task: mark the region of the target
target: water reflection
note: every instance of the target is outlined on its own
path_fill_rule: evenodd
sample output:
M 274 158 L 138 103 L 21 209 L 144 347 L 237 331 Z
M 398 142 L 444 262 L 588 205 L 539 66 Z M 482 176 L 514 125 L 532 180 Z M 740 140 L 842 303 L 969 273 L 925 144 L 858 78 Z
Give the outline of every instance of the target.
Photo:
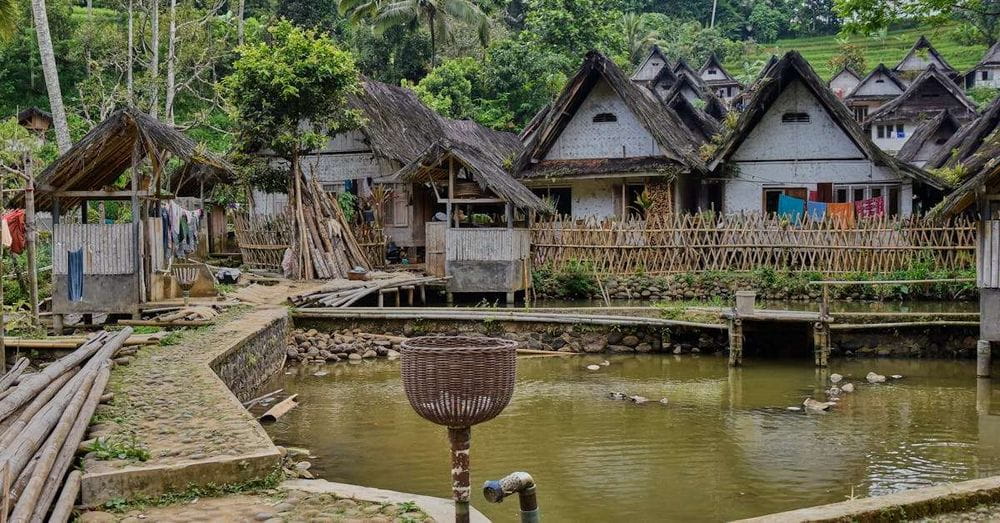
M 729 369 L 723 357 L 619 356 L 519 359 L 517 391 L 510 407 L 498 418 L 473 430 L 473 483 L 518 469 L 529 470 L 538 481 L 540 502 L 547 521 L 599 521 L 626 520 L 719 521 L 842 500 L 849 496 L 875 495 L 945 481 L 967 479 L 1000 473 L 1000 425 L 994 384 L 975 380 L 973 362 L 900 360 L 834 361 L 829 371 L 815 369 L 808 361 L 748 360 L 744 368 Z M 397 363 L 367 362 L 314 368 L 301 367 L 267 385 L 300 394 L 302 406 L 268 429 L 278 444 L 307 447 L 317 456 L 312 470 L 327 479 L 448 497 L 448 450 L 444 431 L 415 416 L 403 395 Z M 826 388 L 830 371 L 844 375 L 858 387 L 830 414 L 787 411 Z M 516 503 L 489 506 L 477 492 L 472 504 L 497 521 L 517 521 Z M 904 380 L 880 385 L 864 384 L 865 373 L 904 374 Z M 649 397 L 653 402 L 640 406 L 606 397 L 611 390 Z M 613 364 L 595 373 L 583 368 L 606 358 Z M 311 376 L 321 368 L 330 374 L 320 377 Z M 668 397 L 668 407 L 655 402 Z

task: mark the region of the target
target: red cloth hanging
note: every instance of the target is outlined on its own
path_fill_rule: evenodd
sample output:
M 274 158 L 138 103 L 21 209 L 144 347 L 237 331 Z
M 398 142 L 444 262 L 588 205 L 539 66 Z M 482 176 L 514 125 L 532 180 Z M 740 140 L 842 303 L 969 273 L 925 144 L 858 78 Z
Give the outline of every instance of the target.
M 11 238 L 10 250 L 15 254 L 20 254 L 24 250 L 26 243 L 26 238 L 25 215 L 24 210 L 19 209 L 8 212 L 1 217 L 7 224 Z
M 885 215 L 885 198 L 881 196 L 879 197 L 871 198 L 854 202 L 855 204 L 856 215 L 860 218 L 880 217 Z
M 814 202 L 822 202 L 821 196 L 820 195 L 820 191 L 816 190 L 818 191 L 809 191 L 809 201 Z

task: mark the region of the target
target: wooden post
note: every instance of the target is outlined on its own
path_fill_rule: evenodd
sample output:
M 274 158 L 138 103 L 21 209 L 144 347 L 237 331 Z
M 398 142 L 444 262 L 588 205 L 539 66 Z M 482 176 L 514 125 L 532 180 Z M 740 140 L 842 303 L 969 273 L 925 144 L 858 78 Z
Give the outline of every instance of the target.
M 141 314 L 138 307 L 141 302 L 143 292 L 142 287 L 143 283 L 141 278 L 140 237 L 140 216 L 141 212 L 138 197 L 140 172 L 137 165 L 140 158 L 139 150 L 140 145 L 138 140 L 133 147 L 130 172 L 131 176 L 130 187 L 131 194 L 130 199 L 132 218 L 132 238 L 133 258 L 132 256 L 134 276 L 138 280 L 137 291 L 135 298 L 135 309 L 132 315 L 133 319 L 141 319 Z
M 448 428 L 449 439 L 451 446 L 452 468 L 452 480 L 453 498 L 455 505 L 455 523 L 468 523 L 470 519 L 469 501 L 470 497 L 470 449 L 471 431 L 469 427 Z
M 37 244 L 37 232 L 34 193 L 34 177 L 31 159 L 26 154 L 24 161 L 27 178 L 25 192 L 25 199 L 26 239 L 29 286 L 29 298 L 32 322 L 34 326 L 39 326 L 38 287 Z
M 0 462 L 0 523 L 6 523 L 10 509 L 10 486 L 13 480 L 10 468 L 9 461 Z
M 742 366 L 743 340 L 743 333 L 742 320 L 737 317 L 727 319 L 727 323 L 729 338 L 729 346 L 730 350 L 729 357 L 729 364 L 731 367 Z
M 3 264 L 3 244 L 0 240 L 0 374 L 6 373 L 5 338 L 6 338 L 5 327 L 5 321 L 4 296 L 2 276 L 5 274 Z M 5 462 L 0 462 L 0 500 L 0 522 L 6 519 L 7 510 L 5 493 L 7 489 L 7 482 L 3 474 L 6 468 Z M 4 213 L 4 190 L 5 184 L 4 175 L 5 171 L 0 169 L 0 219 Z
M 986 340 L 979 340 L 977 343 L 977 377 L 984 378 L 990 377 L 991 373 L 991 342 Z
M 828 367 L 828 361 L 830 349 L 830 334 L 827 323 L 823 321 L 813 323 L 814 351 L 815 366 L 823 368 Z
M 514 226 L 514 211 L 513 206 L 511 202 L 507 202 L 505 206 L 507 228 L 511 230 Z

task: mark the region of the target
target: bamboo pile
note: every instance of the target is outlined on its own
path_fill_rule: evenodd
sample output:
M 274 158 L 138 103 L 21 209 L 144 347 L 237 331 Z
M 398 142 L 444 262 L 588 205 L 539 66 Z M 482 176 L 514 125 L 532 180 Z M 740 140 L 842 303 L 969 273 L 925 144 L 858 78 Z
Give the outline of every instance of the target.
M 296 262 L 293 276 L 303 279 L 323 279 L 346 278 L 353 268 L 358 267 L 368 270 L 372 267 L 352 232 L 352 226 L 346 218 L 337 200 L 324 191 L 316 179 L 306 180 L 303 175 L 296 178 L 294 194 L 289 197 L 290 202 L 289 209 L 294 219 L 296 237 L 292 244 Z
M 20 522 L 67 521 L 80 489 L 80 473 L 68 474 L 110 377 L 111 360 L 133 332 L 130 327 L 116 333 L 102 332 L 96 334 L 74 352 L 46 366 L 37 373 L 26 374 L 27 360 L 19 360 L 9 372 L 0 378 L 0 508 L 0 519 Z
M 750 271 L 765 268 L 781 271 L 804 271 L 831 274 L 858 272 L 886 273 L 909 268 L 916 262 L 928 263 L 934 270 L 961 270 L 974 268 L 977 235 L 975 222 L 966 218 L 938 221 L 922 218 L 887 217 L 861 220 L 848 228 L 834 220 L 804 220 L 796 224 L 780 217 L 757 214 L 724 215 L 706 213 L 695 215 L 675 215 L 657 216 L 648 220 L 637 219 L 596 221 L 559 218 L 535 223 L 531 228 L 532 258 L 536 266 L 549 266 L 557 270 L 575 262 L 590 262 L 594 271 L 603 274 L 638 274 L 661 275 L 677 273 L 713 271 Z
M 292 242 L 293 234 L 292 227 L 286 215 L 246 215 L 236 214 L 234 218 L 234 230 L 237 242 L 245 265 L 249 268 L 274 272 L 282 274 L 282 262 L 285 251 L 289 249 Z

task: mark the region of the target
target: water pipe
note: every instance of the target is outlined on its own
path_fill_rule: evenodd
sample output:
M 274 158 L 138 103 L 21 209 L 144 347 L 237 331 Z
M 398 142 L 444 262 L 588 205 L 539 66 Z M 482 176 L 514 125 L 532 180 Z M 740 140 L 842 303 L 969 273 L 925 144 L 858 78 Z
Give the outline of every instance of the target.
M 484 497 L 490 502 L 499 503 L 505 498 L 515 493 L 519 495 L 521 523 L 540 523 L 536 494 L 536 486 L 532 477 L 527 472 L 514 472 L 499 480 L 488 481 L 484 483 L 483 490 Z

